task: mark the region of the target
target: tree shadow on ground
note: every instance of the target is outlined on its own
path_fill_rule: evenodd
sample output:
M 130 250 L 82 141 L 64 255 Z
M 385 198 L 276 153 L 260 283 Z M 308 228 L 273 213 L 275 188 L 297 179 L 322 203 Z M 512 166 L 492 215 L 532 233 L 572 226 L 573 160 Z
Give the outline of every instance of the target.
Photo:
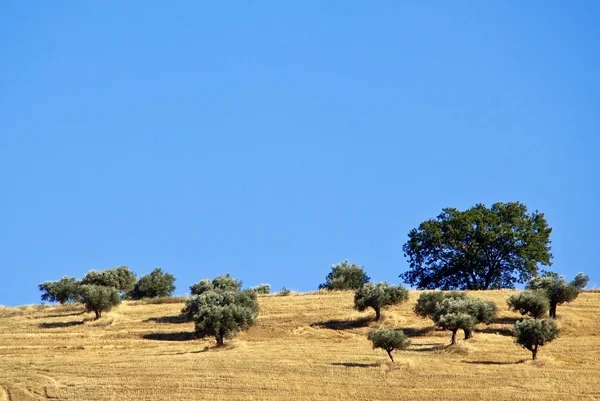
M 507 324 L 514 325 L 516 322 L 521 320 L 525 318 L 526 317 L 498 317 L 494 319 L 493 319 L 491 323 L 496 324 Z
M 487 328 L 477 329 L 473 330 L 477 333 L 494 334 L 511 337 L 515 335 L 514 334 L 513 330 L 508 328 L 497 328 L 485 327 Z
M 39 324 L 40 329 L 41 328 L 59 328 L 70 327 L 74 326 L 81 325 L 85 322 L 81 321 L 70 321 L 68 322 L 44 322 Z
M 178 324 L 187 323 L 188 321 L 185 316 L 181 315 L 175 315 L 171 316 L 155 317 L 146 319 L 143 321 L 144 323 L 149 322 L 153 322 L 163 324 Z
M 508 365 L 519 364 L 523 363 L 527 361 L 527 359 L 520 359 L 520 360 L 512 362 L 494 361 L 485 360 L 467 361 L 463 361 L 461 362 L 471 364 L 486 365 Z
M 435 331 L 435 327 L 431 326 L 430 327 L 418 328 L 403 328 L 401 329 L 404 333 L 406 336 L 413 337 L 423 336 Z
M 37 318 L 39 319 L 52 318 L 56 318 L 72 316 L 76 316 L 85 314 L 86 312 L 84 309 L 83 311 L 73 312 L 60 314 L 46 315 L 44 315 Z
M 161 341 L 192 341 L 197 339 L 196 332 L 170 332 L 168 333 L 154 333 L 145 334 L 141 337 L 148 340 Z
M 335 330 L 342 330 L 353 329 L 357 328 L 368 327 L 373 320 L 372 318 L 368 317 L 364 317 L 351 320 L 341 320 L 335 319 L 319 322 L 311 323 L 310 326 L 313 327 L 318 327 L 330 329 Z
M 447 343 L 426 343 L 422 344 L 412 344 L 412 346 L 408 349 L 409 351 L 422 352 L 432 352 L 439 351 L 444 349 L 449 346 L 448 345 Z M 417 348 L 414 347 L 419 347 Z
M 335 362 L 330 365 L 339 366 L 343 366 L 348 368 L 353 367 L 363 367 L 361 368 L 378 367 L 380 363 L 366 363 L 346 362 Z

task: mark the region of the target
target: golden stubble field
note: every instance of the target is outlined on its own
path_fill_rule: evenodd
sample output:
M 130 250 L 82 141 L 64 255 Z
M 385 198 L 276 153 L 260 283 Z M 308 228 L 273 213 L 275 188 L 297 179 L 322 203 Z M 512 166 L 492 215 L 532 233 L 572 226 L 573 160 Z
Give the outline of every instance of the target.
M 382 323 L 366 322 L 360 318 L 374 314 L 353 311 L 353 294 L 349 292 L 259 297 L 261 311 L 257 325 L 228 343 L 225 348 L 214 348 L 212 339 L 199 340 L 192 337 L 193 325 L 176 318 L 183 304 L 148 304 L 127 301 L 95 322 L 78 306 L 0 308 L 0 401 L 47 400 L 461 400 L 571 400 L 600 399 L 600 293 L 582 293 L 574 303 L 558 307 L 561 338 L 542 348 L 535 363 L 528 351 L 515 345 L 509 331 L 517 315 L 507 311 L 505 302 L 511 291 L 487 291 L 470 294 L 494 301 L 499 305 L 500 317 L 495 324 L 480 327 L 473 339 L 460 342 L 456 348 L 443 348 L 450 341 L 450 333 L 431 329 L 431 322 L 417 318 L 411 311 L 419 292 L 412 292 L 408 303 L 385 310 Z M 413 345 L 408 350 L 395 352 L 396 364 L 391 364 L 384 351 L 372 349 L 366 338 L 367 330 L 378 327 L 402 327 L 412 338 Z

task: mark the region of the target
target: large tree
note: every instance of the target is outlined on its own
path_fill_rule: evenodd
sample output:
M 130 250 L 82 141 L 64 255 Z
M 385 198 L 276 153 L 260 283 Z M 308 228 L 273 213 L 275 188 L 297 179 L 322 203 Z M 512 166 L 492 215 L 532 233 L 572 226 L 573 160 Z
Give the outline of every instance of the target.
M 420 289 L 458 289 L 477 290 L 507 288 L 514 288 L 515 284 L 525 282 L 538 273 L 538 265 L 550 266 L 552 257 L 550 250 L 550 235 L 552 230 L 548 225 L 543 213 L 538 212 L 528 213 L 525 205 L 518 202 L 496 203 L 489 208 L 482 204 L 478 204 L 464 212 L 453 208 L 445 208 L 437 218 L 422 222 L 419 227 L 410 231 L 408 240 L 403 248 L 410 265 L 409 270 L 399 275 L 405 282 Z

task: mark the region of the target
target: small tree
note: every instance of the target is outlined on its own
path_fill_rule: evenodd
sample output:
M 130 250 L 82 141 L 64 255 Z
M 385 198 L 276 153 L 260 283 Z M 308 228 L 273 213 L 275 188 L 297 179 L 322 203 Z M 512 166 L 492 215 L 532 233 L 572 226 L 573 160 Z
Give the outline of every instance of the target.
M 538 347 L 543 346 L 548 343 L 559 337 L 559 329 L 554 320 L 538 319 L 524 319 L 524 320 L 516 322 L 514 328 L 516 336 L 515 342 L 532 352 L 532 358 L 534 361 L 537 357 Z
M 89 271 L 81 280 L 81 284 L 86 285 L 95 285 L 116 288 L 123 296 L 131 291 L 132 291 L 137 281 L 135 274 L 126 266 L 121 266 L 116 268 L 103 270 L 104 271 L 93 270 Z
M 397 349 L 406 349 L 410 344 L 410 340 L 407 338 L 402 330 L 392 329 L 381 329 L 377 330 L 373 330 L 368 333 L 368 339 L 372 342 L 373 348 L 380 348 L 386 351 L 392 362 L 395 363 L 391 352 Z
M 441 302 L 445 299 L 467 299 L 467 293 L 459 291 L 450 291 L 446 292 L 438 291 L 434 291 L 430 292 L 425 292 L 421 293 L 414 308 L 414 311 L 418 316 L 426 318 L 433 318 L 436 310 Z
M 260 284 L 260 285 L 253 287 L 252 287 L 247 290 L 252 291 L 258 294 L 268 294 L 271 292 L 271 288 L 270 284 Z
M 97 319 L 101 318 L 103 311 L 110 311 L 113 307 L 121 303 L 121 297 L 117 288 L 95 285 L 81 285 L 81 291 L 82 301 L 87 311 L 95 313 L 95 318 Z
M 227 291 L 237 291 L 241 290 L 242 285 L 242 281 L 233 278 L 229 273 L 225 275 L 218 276 L 212 280 L 206 279 L 206 278 L 195 284 L 190 287 L 192 295 L 200 295 L 205 292 L 210 290 Z
M 171 296 L 176 287 L 175 287 L 174 283 L 176 279 L 172 274 L 163 272 L 161 268 L 155 268 L 152 272 L 141 277 L 130 294 L 131 298 L 135 299 Z
M 256 293 L 249 291 L 218 291 L 212 290 L 196 296 L 195 301 L 193 320 L 195 324 L 195 331 L 198 337 L 202 338 L 208 336 L 214 336 L 218 346 L 223 346 L 225 338 L 231 338 L 238 332 L 246 329 L 250 327 L 255 323 L 258 312 L 258 306 Z
M 550 303 L 546 293 L 540 290 L 525 290 L 518 294 L 511 295 L 507 301 L 510 310 L 518 312 L 522 315 L 528 315 L 534 318 L 541 318 L 547 315 L 550 307 Z
M 369 282 L 370 278 L 366 274 L 363 267 L 361 267 L 355 264 L 350 265 L 348 261 L 346 260 L 338 264 L 330 266 L 332 270 L 326 277 L 326 282 L 319 285 L 319 289 L 336 290 L 356 290 L 365 284 Z
M 376 284 L 368 283 L 356 290 L 354 298 L 354 308 L 361 312 L 368 308 L 372 308 L 375 310 L 376 316 L 375 320 L 379 320 L 381 316 L 381 309 L 388 306 L 404 303 L 408 298 L 408 292 L 402 285 L 394 286 L 384 282 L 383 282 Z
M 557 273 L 551 272 L 546 272 L 541 276 L 535 277 L 529 281 L 526 287 L 527 289 L 536 290 L 541 290 L 545 291 L 549 299 L 550 305 L 550 317 L 556 318 L 556 313 L 557 305 L 571 302 L 576 299 L 579 294 L 585 287 L 590 278 L 582 273 L 578 273 L 574 279 L 569 283 L 567 283 L 564 277 L 560 277 Z
M 59 302 L 61 305 L 66 303 L 77 302 L 80 298 L 80 285 L 78 280 L 72 277 L 65 276 L 58 281 L 49 281 L 39 284 L 38 288 L 42 292 L 41 299 L 42 301 L 55 302 Z
M 475 325 L 475 319 L 470 315 L 466 313 L 448 313 L 438 317 L 436 322 L 438 326 L 443 329 L 448 330 L 452 332 L 451 345 L 454 345 L 456 342 L 456 335 L 457 331 L 461 329 L 465 331 L 465 336 L 467 335 L 466 333 L 472 331 Z

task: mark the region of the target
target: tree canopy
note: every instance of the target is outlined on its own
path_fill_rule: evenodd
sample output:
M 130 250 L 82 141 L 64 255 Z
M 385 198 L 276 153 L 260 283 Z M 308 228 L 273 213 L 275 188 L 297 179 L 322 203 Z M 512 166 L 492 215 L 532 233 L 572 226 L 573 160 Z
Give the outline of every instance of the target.
M 537 211 L 528 214 L 526 205 L 518 202 L 494 203 L 490 209 L 480 203 L 464 212 L 453 208 L 445 208 L 437 218 L 422 222 L 419 227 L 411 230 L 403 249 L 410 265 L 409 270 L 399 275 L 405 282 L 420 289 L 458 289 L 477 290 L 507 288 L 514 288 L 515 284 L 525 282 L 538 273 L 538 265 L 550 266 L 552 257 L 550 250 L 550 235 L 552 230 L 548 225 L 543 213 Z
M 207 278 L 203 279 L 199 282 L 195 284 L 193 284 L 190 288 L 192 295 L 200 295 L 205 292 L 210 290 L 225 291 L 237 291 L 241 290 L 242 285 L 242 281 L 236 279 L 229 274 L 218 276 L 211 280 Z
M 386 351 L 393 364 L 394 360 L 391 352 L 397 349 L 406 349 L 411 343 L 402 330 L 394 329 L 379 329 L 377 330 L 371 330 L 368 334 L 368 339 L 372 342 L 373 348 L 380 348 Z
M 346 260 L 336 265 L 332 265 L 331 270 L 326 277 L 325 283 L 319 285 L 319 289 L 336 290 L 356 290 L 365 284 L 369 282 L 370 278 L 366 274 L 363 267 L 361 267 L 355 264 L 351 264 Z
M 571 302 L 576 299 L 579 294 L 586 286 L 589 280 L 588 276 L 582 273 L 578 273 L 572 281 L 568 283 L 565 278 L 560 276 L 554 272 L 544 272 L 541 276 L 535 277 L 528 282 L 526 288 L 532 290 L 540 290 L 545 292 L 549 300 L 550 306 L 550 317 L 556 318 L 557 305 Z
M 112 307 L 121 304 L 121 297 L 118 290 L 114 287 L 110 287 L 97 285 L 81 285 L 81 292 L 82 302 L 88 312 L 94 312 L 96 319 L 101 318 L 103 311 L 110 311 Z
M 163 272 L 161 268 L 155 268 L 152 272 L 141 277 L 135 285 L 130 294 L 131 298 L 136 299 L 171 296 L 176 287 L 174 283 L 176 279 L 172 274 Z
M 58 281 L 49 281 L 39 284 L 38 288 L 42 292 L 41 299 L 43 301 L 54 302 L 58 302 L 61 304 L 76 302 L 80 300 L 80 284 L 78 280 L 72 277 L 65 276 Z
M 559 329 L 555 321 L 551 319 L 524 319 L 524 320 L 516 322 L 514 329 L 516 337 L 515 342 L 532 352 L 532 359 L 536 360 L 537 356 L 538 348 L 550 342 L 559 337 Z
M 120 266 L 120 267 L 102 270 L 103 271 L 93 270 L 89 271 L 81 280 L 81 284 L 86 285 L 95 285 L 115 288 L 123 295 L 131 291 L 134 287 L 137 281 L 135 274 L 126 266 Z
M 376 320 L 379 320 L 381 316 L 381 309 L 387 306 L 403 303 L 408 299 L 408 292 L 402 285 L 394 286 L 384 282 L 383 282 L 376 284 L 368 283 L 356 290 L 354 298 L 354 308 L 361 312 L 370 307 L 374 309 L 376 313 Z

